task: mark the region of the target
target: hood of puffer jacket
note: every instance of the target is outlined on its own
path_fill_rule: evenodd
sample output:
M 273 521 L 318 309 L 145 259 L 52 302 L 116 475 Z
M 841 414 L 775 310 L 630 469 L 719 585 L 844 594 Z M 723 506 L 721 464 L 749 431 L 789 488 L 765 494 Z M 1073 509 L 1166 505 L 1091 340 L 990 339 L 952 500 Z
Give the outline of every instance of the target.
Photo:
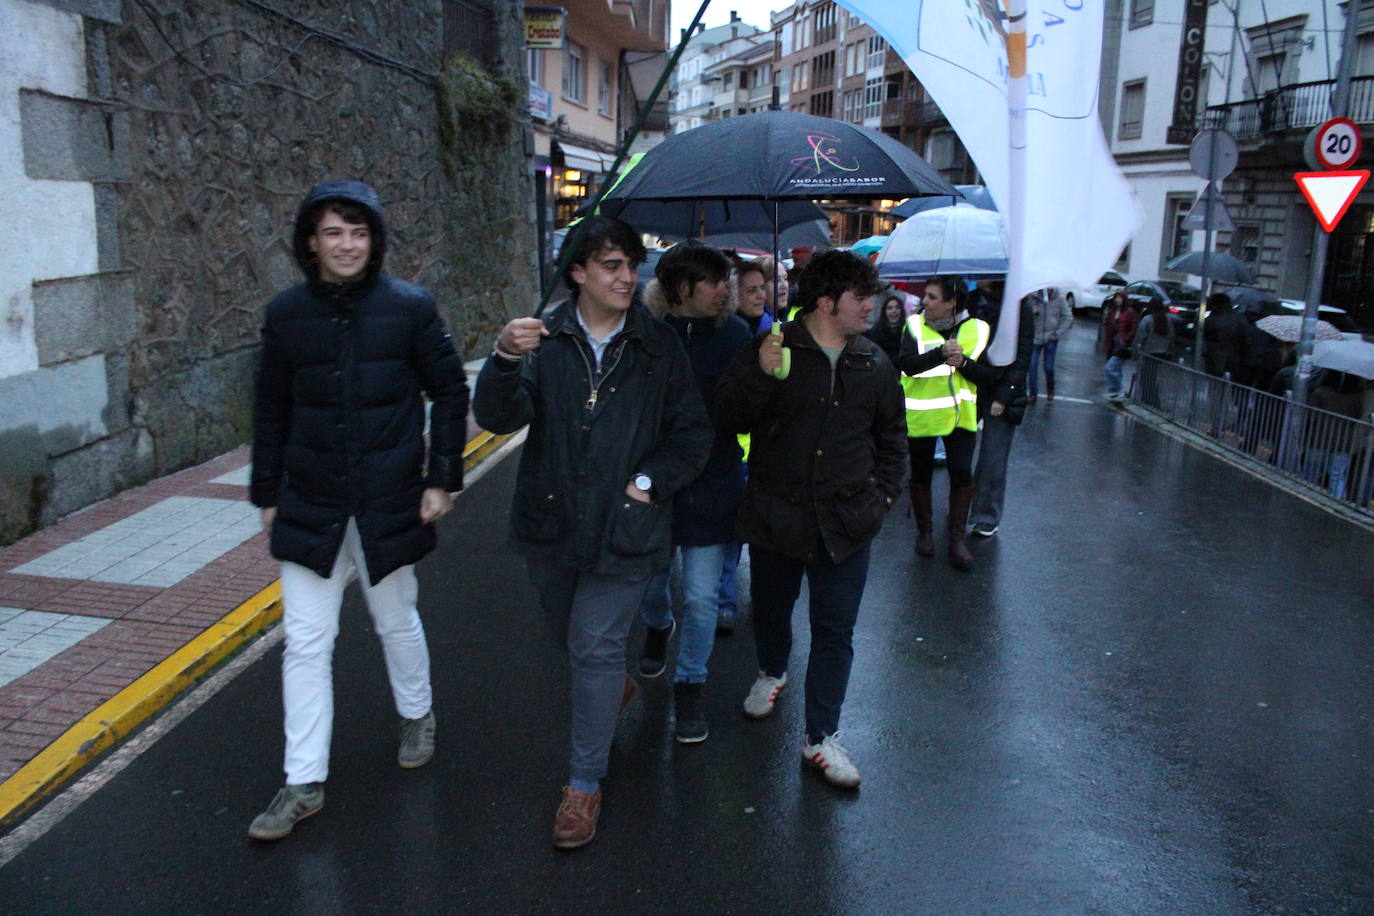
M 656 277 L 645 285 L 642 296 L 642 305 L 656 318 L 661 319 L 671 313 L 662 285 Z M 729 284 L 730 293 L 725 307 L 716 320 L 716 326 L 721 328 L 738 310 L 738 293 L 735 278 L 732 273 Z
M 315 228 L 308 218 L 310 209 L 323 201 L 340 200 L 359 205 L 366 210 L 371 237 L 371 253 L 363 283 L 370 286 L 381 272 L 386 248 L 386 230 L 379 197 L 374 189 L 362 182 L 350 180 L 334 180 L 315 185 L 305 196 L 298 207 L 293 238 L 293 252 L 299 267 L 312 284 L 319 283 L 318 269 L 309 246 L 309 239 L 314 233 Z

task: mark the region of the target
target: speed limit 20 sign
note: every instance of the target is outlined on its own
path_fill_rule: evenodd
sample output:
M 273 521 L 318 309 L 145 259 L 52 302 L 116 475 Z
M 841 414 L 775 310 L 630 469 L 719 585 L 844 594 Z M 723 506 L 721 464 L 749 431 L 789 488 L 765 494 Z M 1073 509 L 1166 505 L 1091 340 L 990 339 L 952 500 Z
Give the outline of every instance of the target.
M 1328 170 L 1344 170 L 1354 164 L 1361 156 L 1362 142 L 1357 125 L 1350 119 L 1342 117 L 1329 120 L 1311 134 L 1312 151 L 1322 167 Z

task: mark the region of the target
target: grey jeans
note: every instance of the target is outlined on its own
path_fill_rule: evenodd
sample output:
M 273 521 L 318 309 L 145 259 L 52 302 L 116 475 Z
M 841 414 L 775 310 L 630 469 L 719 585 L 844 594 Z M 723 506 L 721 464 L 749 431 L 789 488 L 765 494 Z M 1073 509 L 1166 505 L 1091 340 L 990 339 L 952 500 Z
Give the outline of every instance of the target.
M 647 571 L 638 577 L 601 575 L 567 568 L 547 567 L 530 560 L 529 573 L 554 634 L 567 651 L 571 676 L 571 744 L 570 777 L 593 782 L 605 777 L 610 748 L 617 723 L 626 674 L 626 644 L 651 574 Z
M 971 524 L 990 528 L 1000 525 L 1004 502 L 1008 461 L 1016 425 L 1004 419 L 990 416 L 984 420 L 979 447 L 979 455 L 974 475 L 974 495 L 969 520 Z

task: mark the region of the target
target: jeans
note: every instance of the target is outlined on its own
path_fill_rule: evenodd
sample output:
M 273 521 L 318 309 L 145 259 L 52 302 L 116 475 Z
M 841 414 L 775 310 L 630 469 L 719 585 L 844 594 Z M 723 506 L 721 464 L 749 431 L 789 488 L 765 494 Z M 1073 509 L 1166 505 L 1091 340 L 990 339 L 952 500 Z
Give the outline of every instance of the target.
M 1001 519 L 1005 496 L 1008 459 L 1017 426 L 1003 418 L 988 416 L 984 421 L 982 434 L 974 480 L 974 494 L 969 521 L 974 525 L 989 529 L 999 527 Z
M 571 676 L 570 773 L 571 779 L 594 783 L 604 777 L 627 675 L 625 659 L 626 643 L 650 576 L 614 576 L 550 566 L 533 559 L 528 562 L 528 570 L 554 634 L 567 651 Z
M 822 545 L 816 563 L 807 563 L 751 544 L 751 594 L 757 655 L 760 671 L 777 678 L 787 672 L 792 643 L 791 617 L 805 572 L 810 592 L 809 610 L 811 642 L 805 685 L 805 723 L 808 742 L 813 743 L 837 732 L 853 659 L 852 637 L 869 567 L 870 543 L 838 564 L 831 562 Z
M 736 615 L 738 608 L 737 572 L 742 552 L 742 542 L 732 541 L 726 544 L 726 550 L 719 587 L 718 600 L 718 610 L 721 615 Z
M 1115 396 L 1123 394 L 1123 381 L 1122 377 L 1124 365 L 1124 361 L 1120 356 L 1112 355 L 1105 363 L 1104 370 L 1109 396 Z
M 1032 348 L 1028 372 L 1028 395 L 1035 398 L 1038 394 L 1039 368 L 1043 352 L 1044 371 L 1048 383 L 1053 385 L 1055 369 L 1055 358 L 1058 344 L 1058 340 L 1048 340 L 1043 344 L 1035 344 Z
M 707 666 L 714 643 L 720 580 L 728 545 L 723 543 L 708 546 L 681 547 L 683 602 L 680 637 L 674 682 L 704 683 L 707 676 Z M 647 626 L 660 630 L 669 626 L 672 620 L 667 570 L 652 577 L 641 606 L 641 616 Z
M 375 584 L 369 583 L 357 525 L 351 517 L 329 578 L 323 578 L 304 566 L 283 561 L 281 580 L 285 642 L 282 664 L 286 783 L 323 782 L 327 779 L 333 715 L 332 661 L 342 599 L 350 569 L 356 568 L 369 614 L 381 643 L 397 713 L 404 718 L 419 718 L 431 711 L 430 661 L 423 629 L 416 607 L 418 587 L 413 565 L 400 567 Z

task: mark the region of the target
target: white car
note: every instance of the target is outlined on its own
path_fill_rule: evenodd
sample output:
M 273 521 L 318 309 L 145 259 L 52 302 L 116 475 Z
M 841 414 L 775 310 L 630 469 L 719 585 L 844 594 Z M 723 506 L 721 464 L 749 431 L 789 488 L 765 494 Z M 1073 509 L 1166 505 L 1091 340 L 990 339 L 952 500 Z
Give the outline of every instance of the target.
M 1346 310 L 1338 307 L 1323 304 L 1319 306 L 1319 319 L 1329 322 L 1342 332 L 1352 332 L 1358 329 Z M 1281 298 L 1280 302 L 1285 314 L 1301 316 L 1305 312 L 1306 304 L 1305 300 Z
M 1100 277 L 1097 283 L 1085 288 L 1070 288 L 1065 290 L 1065 298 L 1072 311 L 1091 309 L 1101 310 L 1105 300 L 1118 290 L 1126 286 L 1130 281 L 1123 275 L 1113 270 L 1109 270 Z

